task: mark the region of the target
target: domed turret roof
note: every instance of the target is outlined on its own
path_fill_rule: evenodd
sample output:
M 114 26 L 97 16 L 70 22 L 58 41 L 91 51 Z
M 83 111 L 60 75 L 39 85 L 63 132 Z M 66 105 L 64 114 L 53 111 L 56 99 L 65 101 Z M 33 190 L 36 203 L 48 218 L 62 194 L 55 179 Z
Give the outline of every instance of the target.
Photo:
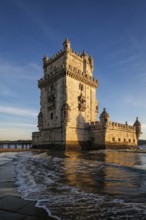
M 108 113 L 107 113 L 105 108 L 104 108 L 102 113 L 100 115 L 100 119 L 101 117 L 104 118 L 110 117 Z
M 137 117 L 135 122 L 134 125 L 135 126 L 141 126 L 141 124 L 138 119 L 138 117 Z
M 70 44 L 70 42 L 67 36 L 65 40 L 63 43 L 64 44 Z
M 49 59 L 46 53 L 45 56 L 44 55 L 43 60 L 48 60 Z

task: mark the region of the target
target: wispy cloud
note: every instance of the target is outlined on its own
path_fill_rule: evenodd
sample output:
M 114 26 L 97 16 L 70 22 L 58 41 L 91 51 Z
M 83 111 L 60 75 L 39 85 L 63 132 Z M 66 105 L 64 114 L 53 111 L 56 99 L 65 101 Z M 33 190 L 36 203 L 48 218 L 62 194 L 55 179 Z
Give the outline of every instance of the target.
M 11 87 L 6 84 L 3 83 L 5 82 L 1 83 L 0 81 L 0 95 L 5 96 L 13 97 L 17 97 L 18 95 L 19 94 L 15 92 L 14 89 L 10 88 Z
M 146 124 L 142 124 L 142 128 L 146 129 Z
M 146 73 L 141 73 L 143 74 L 138 74 L 133 77 L 133 79 L 146 79 Z
M 137 55 L 133 55 L 129 56 L 126 57 L 124 56 L 125 57 L 120 57 L 120 59 L 113 63 L 111 63 L 111 66 L 118 66 L 129 65 L 131 63 L 133 66 L 133 62 L 136 62 L 136 64 L 139 63 L 139 56 Z
M 14 62 L 1 59 L 0 60 L 0 76 L 4 78 L 7 78 L 7 80 L 20 79 L 36 80 L 38 79 L 38 75 L 41 75 L 42 73 L 42 67 L 35 63 L 29 63 L 22 65 L 19 64 Z
M 13 102 L 22 102 L 23 99 L 28 100 L 28 104 L 30 100 L 29 92 L 31 96 L 37 91 L 38 91 L 37 86 L 37 80 L 42 77 L 42 67 L 35 63 L 30 62 L 28 63 L 22 64 L 15 62 L 11 60 L 7 60 L 1 57 L 0 58 L 0 79 L 1 77 L 0 84 L 0 99 L 3 99 L 4 103 L 10 102 L 7 100 L 13 98 Z
M 136 98 L 138 97 L 127 96 L 123 98 L 123 102 L 125 102 L 127 104 L 137 107 L 146 109 L 146 104 L 144 98 L 145 97 L 140 97 Z
M 61 32 L 58 31 L 51 27 L 49 23 L 49 26 L 44 19 L 42 21 L 42 17 L 38 15 L 38 12 L 36 15 L 36 11 L 35 13 L 34 8 L 31 8 L 29 4 L 28 6 L 27 3 L 22 1 L 16 0 L 18 7 L 25 12 L 28 17 L 29 15 L 30 20 L 37 25 L 40 30 L 44 32 L 43 33 L 53 41 L 59 42 L 59 40 L 57 39 L 61 38 Z
M 24 129 L 15 128 L 11 129 L 7 128 L 0 128 L 0 140 L 11 140 L 26 139 L 31 139 L 32 133 L 30 130 L 24 128 Z
M 29 129 L 34 128 L 36 128 L 36 125 L 32 123 L 33 124 L 26 123 L 22 123 L 8 122 L 0 122 L 0 127 L 2 128 L 7 127 L 11 128 L 9 127 L 15 127 L 16 129 L 16 127 L 20 128 L 18 127 L 23 128 L 31 128 Z
M 11 114 L 11 115 L 24 116 L 35 117 L 37 116 L 37 112 L 36 112 L 33 110 L 29 109 L 25 109 L 17 108 L 10 106 L 4 106 L 0 105 L 0 113 Z

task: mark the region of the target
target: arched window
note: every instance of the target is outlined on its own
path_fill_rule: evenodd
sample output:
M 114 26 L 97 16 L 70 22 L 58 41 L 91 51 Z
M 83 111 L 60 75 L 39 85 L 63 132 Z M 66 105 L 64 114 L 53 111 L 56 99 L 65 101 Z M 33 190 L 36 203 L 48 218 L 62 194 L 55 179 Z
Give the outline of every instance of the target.
M 91 137 L 91 142 L 94 142 L 94 137 Z
M 52 121 L 53 117 L 53 113 L 50 114 L 50 118 Z
M 62 106 L 61 111 L 61 121 L 67 122 L 68 120 L 69 122 L 69 111 L 71 110 L 68 104 L 66 103 Z
M 79 86 L 79 88 L 82 92 L 84 88 L 83 84 L 80 83 Z

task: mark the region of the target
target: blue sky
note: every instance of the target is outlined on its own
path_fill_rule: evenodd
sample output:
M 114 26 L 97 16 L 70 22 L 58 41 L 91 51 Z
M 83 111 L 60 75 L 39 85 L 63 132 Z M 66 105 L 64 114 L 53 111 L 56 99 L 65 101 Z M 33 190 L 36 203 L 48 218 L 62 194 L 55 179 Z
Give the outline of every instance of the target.
M 137 115 L 141 121 L 143 133 L 141 138 L 146 140 L 146 12 L 146 0 L 87 0 L 61 0 L 1 0 L 0 3 L 0 140 L 7 139 L 30 139 L 32 131 L 37 131 L 37 116 L 40 106 L 39 102 L 40 93 L 37 87 L 37 80 L 43 76 L 42 63 L 42 58 L 46 53 L 50 57 L 62 48 L 62 44 L 67 35 L 71 43 L 71 47 L 79 53 L 84 49 L 94 57 L 94 77 L 99 80 L 99 87 L 97 91 L 97 98 L 99 102 L 99 114 L 105 106 L 111 117 L 111 121 L 133 124 Z

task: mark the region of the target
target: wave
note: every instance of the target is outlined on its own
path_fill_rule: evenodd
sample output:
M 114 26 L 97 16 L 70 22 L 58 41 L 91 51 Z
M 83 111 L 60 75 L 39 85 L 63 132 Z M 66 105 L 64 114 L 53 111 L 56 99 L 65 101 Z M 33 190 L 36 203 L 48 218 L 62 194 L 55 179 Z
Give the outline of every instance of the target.
M 36 206 L 44 209 L 47 211 L 48 215 L 58 220 L 63 219 L 63 220 L 92 219 L 138 219 L 142 219 L 146 218 L 146 214 L 145 210 L 146 208 L 145 204 L 125 202 L 123 199 L 116 199 L 112 196 L 105 193 L 97 193 L 96 190 L 92 192 L 88 191 L 86 185 L 88 185 L 89 189 L 93 186 L 93 182 L 88 182 L 92 176 L 108 167 L 113 167 L 122 169 L 124 168 L 115 164 L 76 158 L 68 158 L 59 157 L 54 155 L 52 156 L 46 153 L 40 154 L 34 154 L 30 153 L 22 153 L 18 155 L 18 159 L 16 169 L 17 179 L 16 183 L 19 192 L 21 192 L 23 198 L 30 200 L 37 201 Z M 82 187 L 79 186 L 80 182 L 82 183 Z
M 1 153 L 0 154 L 0 166 L 1 166 L 11 161 L 12 160 L 17 158 L 17 154 L 19 153 L 15 152 L 11 152 L 7 153 L 8 152 L 4 153 L 5 152 Z

